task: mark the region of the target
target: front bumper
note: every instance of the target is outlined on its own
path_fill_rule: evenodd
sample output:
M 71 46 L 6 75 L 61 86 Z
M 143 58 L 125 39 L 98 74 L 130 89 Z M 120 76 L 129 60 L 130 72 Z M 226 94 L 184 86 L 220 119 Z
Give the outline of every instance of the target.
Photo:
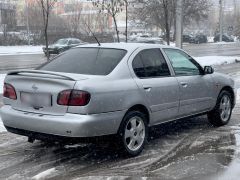
M 0 111 L 3 123 L 8 129 L 12 128 L 17 129 L 39 133 L 42 133 L 52 135 L 68 137 L 92 137 L 116 134 L 120 125 L 122 119 L 125 113 L 124 111 L 121 111 L 106 113 L 90 115 L 83 115 L 66 113 L 66 114 L 62 116 L 50 115 L 46 115 L 26 112 L 20 111 L 13 109 L 10 105 L 6 105 L 2 107 Z M 14 133 L 22 135 L 16 132 Z
M 48 48 L 49 54 L 59 54 L 59 50 L 57 49 Z M 43 52 L 46 54 L 47 53 L 47 49 L 45 48 L 43 48 Z

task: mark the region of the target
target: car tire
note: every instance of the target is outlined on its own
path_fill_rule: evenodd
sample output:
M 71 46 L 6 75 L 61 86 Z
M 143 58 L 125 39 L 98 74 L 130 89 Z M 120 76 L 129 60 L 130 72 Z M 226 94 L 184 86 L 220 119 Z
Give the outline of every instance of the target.
M 145 114 L 139 111 L 129 111 L 124 117 L 119 129 L 118 136 L 118 143 L 123 150 L 125 155 L 132 157 L 139 155 L 141 153 L 148 138 L 148 132 L 149 128 L 148 127 L 147 118 Z
M 233 102 L 232 96 L 228 91 L 222 90 L 224 91 L 221 91 L 218 97 L 217 102 L 217 103 L 214 109 L 208 113 L 208 118 L 209 122 L 215 126 L 219 127 L 220 126 L 227 125 L 230 120 L 232 112 L 232 108 Z
M 66 50 L 64 49 L 58 49 L 58 53 L 56 54 L 60 54 L 64 52 Z

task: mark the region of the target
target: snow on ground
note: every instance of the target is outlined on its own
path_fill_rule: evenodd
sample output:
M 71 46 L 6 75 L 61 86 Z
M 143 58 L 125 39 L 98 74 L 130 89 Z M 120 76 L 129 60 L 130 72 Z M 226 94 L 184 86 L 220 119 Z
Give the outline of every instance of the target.
M 212 180 L 234 180 L 239 179 L 240 175 L 240 170 L 239 172 L 240 167 L 240 163 L 239 159 L 240 155 L 240 132 L 239 130 L 235 133 L 236 147 L 235 152 L 235 156 L 238 158 L 234 160 L 233 161 L 223 174 L 219 174 L 221 175 L 217 177 Z M 238 128 L 239 128 L 239 126 L 235 127 Z
M 223 42 L 213 42 L 208 44 L 211 45 L 220 45 L 231 44 L 235 44 L 237 42 L 227 42 L 221 41 Z
M 5 128 L 1 119 L 1 116 L 0 118 L 0 134 L 2 132 L 6 132 L 7 130 Z
M 195 57 L 194 59 L 203 66 L 210 65 L 219 65 L 228 64 L 235 63 L 237 59 L 239 61 L 240 61 L 240 57 L 228 56 L 205 56 L 203 57 Z
M 3 92 L 3 86 L 5 75 L 6 74 L 0 74 L 0 94 L 4 93 Z
M 212 36 L 208 36 L 210 37 L 207 37 L 209 43 L 212 42 L 210 43 L 214 42 L 214 37 Z
M 10 55 L 27 54 L 41 54 L 43 53 L 42 48 L 42 46 L 0 46 L 0 53 L 1 57 L 3 55 Z
M 54 168 L 50 168 L 52 169 L 49 169 L 38 174 L 31 179 L 36 180 L 38 180 L 47 179 L 45 178 L 51 175 L 56 172 L 56 169 Z

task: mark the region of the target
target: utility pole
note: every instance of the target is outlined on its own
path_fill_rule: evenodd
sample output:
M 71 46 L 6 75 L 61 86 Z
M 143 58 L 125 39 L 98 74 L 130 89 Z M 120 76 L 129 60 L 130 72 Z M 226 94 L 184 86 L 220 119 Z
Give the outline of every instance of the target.
M 125 0 L 125 6 L 126 10 L 125 8 L 126 12 L 126 27 L 125 31 L 126 37 L 126 44 L 128 41 L 128 0 Z
M 183 0 L 177 0 L 176 15 L 176 47 L 182 48 L 182 35 L 183 31 L 182 33 L 183 29 Z
M 220 7 L 219 18 L 219 33 L 220 31 L 219 41 L 222 42 L 223 30 L 223 0 L 219 0 Z
M 27 23 L 27 35 L 28 41 L 28 45 L 30 45 L 30 34 L 29 21 L 29 8 L 27 0 L 25 0 L 25 3 L 26 7 L 25 5 L 26 9 Z

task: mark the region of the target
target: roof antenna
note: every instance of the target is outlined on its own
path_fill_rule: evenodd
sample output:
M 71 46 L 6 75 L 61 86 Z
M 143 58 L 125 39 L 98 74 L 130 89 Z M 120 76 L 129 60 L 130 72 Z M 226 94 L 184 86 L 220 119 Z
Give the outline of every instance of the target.
M 99 41 L 95 35 L 91 30 L 90 28 L 86 23 L 85 21 L 85 24 L 89 30 L 90 32 L 97 42 L 100 47 L 101 45 Z

